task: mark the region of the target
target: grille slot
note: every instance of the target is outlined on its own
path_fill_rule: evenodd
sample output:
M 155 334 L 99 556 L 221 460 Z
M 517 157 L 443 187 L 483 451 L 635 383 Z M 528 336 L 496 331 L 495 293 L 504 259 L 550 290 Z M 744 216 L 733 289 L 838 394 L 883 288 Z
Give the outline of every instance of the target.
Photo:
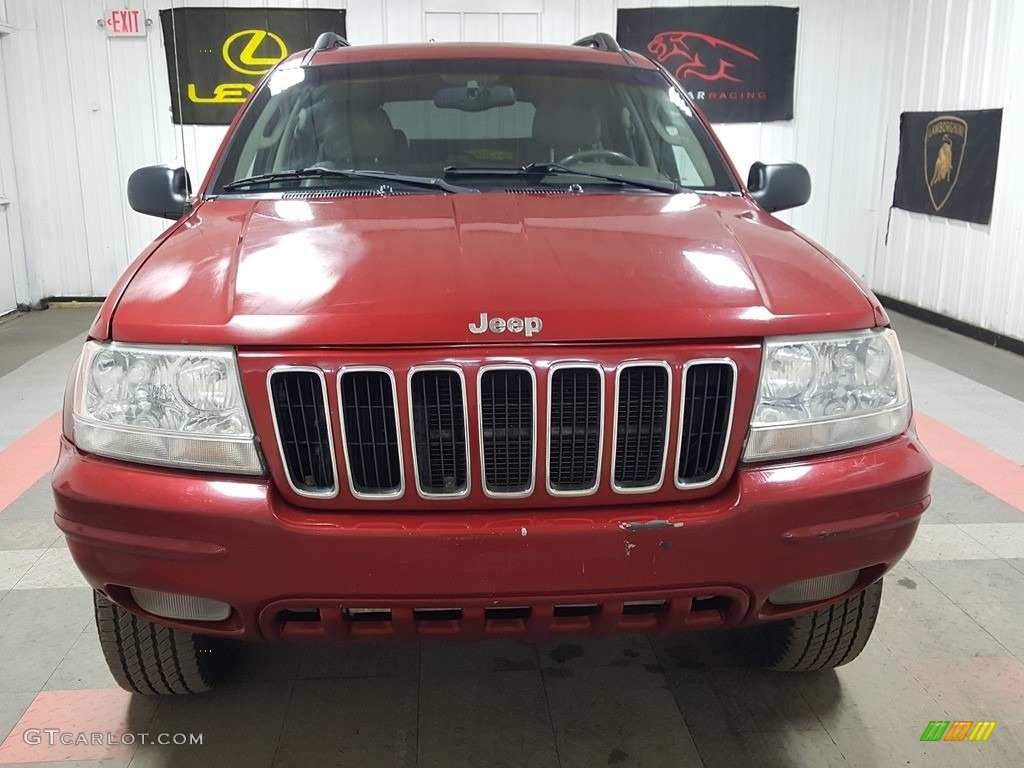
M 426 608 L 422 609 L 413 609 L 413 619 L 416 621 L 457 621 L 461 620 L 463 612 L 461 608 Z
M 659 613 L 664 611 L 668 608 L 666 600 L 660 600 L 638 601 L 625 602 L 623 606 L 623 615 L 638 615 Z
M 601 605 L 597 603 L 587 603 L 583 604 L 575 604 L 555 605 L 553 608 L 553 617 L 558 618 L 571 617 L 594 616 L 600 614 L 601 610 Z
M 413 372 L 409 380 L 409 393 L 412 411 L 412 434 L 418 491 L 425 496 L 459 497 L 468 494 L 467 444 L 468 440 L 466 423 L 463 379 L 458 371 L 447 369 L 428 369 Z
M 548 460 L 548 487 L 550 492 L 558 494 L 581 494 L 593 492 L 597 488 L 602 439 L 602 427 L 604 392 L 604 379 L 600 369 L 589 366 L 565 366 L 553 368 L 549 383 Z
M 326 387 L 322 372 L 317 369 L 286 368 L 282 370 L 274 369 L 267 381 L 282 459 L 285 465 L 289 482 L 297 494 L 313 497 L 333 497 L 337 492 L 333 444 L 326 408 Z
M 530 617 L 532 612 L 531 607 L 525 606 L 494 606 L 484 608 L 484 616 L 485 620 L 507 620 L 526 619 Z
M 655 490 L 662 484 L 666 448 L 669 401 L 670 376 L 668 367 L 662 363 L 629 364 L 619 369 L 617 380 L 615 446 L 612 488 L 621 492 L 635 492 Z
M 480 433 L 485 493 L 499 496 L 523 496 L 533 491 L 535 456 L 535 435 L 534 412 L 535 388 L 532 368 L 486 368 L 481 371 L 479 382 Z
M 392 616 L 392 612 L 390 608 L 345 608 L 342 614 L 345 619 L 352 622 L 386 622 L 391 620 Z
M 339 377 L 339 389 L 345 459 L 352 491 L 355 496 L 366 498 L 393 498 L 403 493 L 403 477 L 394 382 L 391 372 L 385 369 L 344 370 Z
M 729 361 L 695 362 L 687 366 L 684 380 L 679 455 L 676 476 L 676 486 L 706 485 L 715 481 L 721 471 L 731 423 L 736 377 L 734 364 Z

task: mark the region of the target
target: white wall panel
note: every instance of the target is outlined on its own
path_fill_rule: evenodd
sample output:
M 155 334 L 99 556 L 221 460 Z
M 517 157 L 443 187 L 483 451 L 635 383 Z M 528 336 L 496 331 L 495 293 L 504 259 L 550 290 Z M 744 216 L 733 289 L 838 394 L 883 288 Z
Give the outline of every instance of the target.
M 427 12 L 423 14 L 423 20 L 424 38 L 429 41 L 444 42 L 459 41 L 463 39 L 463 13 L 439 11 L 437 12 Z
M 520 2 L 503 4 L 499 2 L 469 4 L 452 0 L 448 2 L 428 2 L 423 5 L 424 30 L 423 39 L 436 42 L 496 42 L 535 43 L 540 42 L 540 11 L 532 13 Z M 476 8 L 468 11 L 452 10 L 467 7 Z M 483 11 L 478 9 L 485 6 L 493 10 Z
M 173 126 L 170 116 L 170 97 L 159 17 L 160 8 L 193 6 L 286 7 L 347 7 L 345 0 L 6 0 L 7 21 L 14 30 L 3 38 L 2 78 L 7 86 L 17 191 L 10 208 L 17 206 L 27 268 L 21 280 L 26 287 L 18 302 L 33 303 L 47 296 L 104 296 L 124 268 L 167 223 L 129 210 L 124 191 L 128 175 L 140 165 L 185 162 L 195 183 L 203 176 L 223 137 L 224 127 Z M 152 24 L 147 38 L 108 38 L 97 22 L 106 7 L 141 7 Z
M 4 78 L 0 77 L 0 316 L 12 311 L 17 307 L 19 294 L 24 295 L 28 293 L 24 273 L 25 261 L 19 226 L 18 205 L 15 187 L 14 164 L 10 132 L 10 122 L 6 89 Z M 6 23 L 7 17 L 5 3 L 0 0 L 0 69 L 2 69 L 5 46 L 2 39 L 13 30 Z
M 1024 6 L 1017 0 L 916 0 L 901 5 L 890 31 L 894 75 L 887 105 L 892 121 L 886 140 L 886 174 L 883 192 L 891 197 L 895 176 L 895 158 L 898 151 L 898 115 L 900 111 L 1003 108 L 1002 136 L 991 226 L 987 226 L 892 210 L 887 243 L 884 224 L 879 220 L 870 281 L 880 292 L 970 323 L 1019 338 L 1024 338 L 1024 275 L 1019 254 L 1024 213 L 1011 182 L 1024 170 L 1024 149 L 1016 139 L 1024 130 L 1024 106 L 1014 85 L 1024 67 L 1024 52 L 1018 42 L 1024 32 Z

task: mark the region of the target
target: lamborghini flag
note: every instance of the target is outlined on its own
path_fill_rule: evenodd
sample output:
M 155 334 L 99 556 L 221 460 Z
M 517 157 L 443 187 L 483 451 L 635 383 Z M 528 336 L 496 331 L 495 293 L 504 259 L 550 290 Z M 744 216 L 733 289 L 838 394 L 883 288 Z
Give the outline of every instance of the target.
M 935 113 L 905 112 L 900 117 L 900 147 L 893 205 L 905 210 L 984 224 L 990 223 L 1000 141 L 1002 109 Z

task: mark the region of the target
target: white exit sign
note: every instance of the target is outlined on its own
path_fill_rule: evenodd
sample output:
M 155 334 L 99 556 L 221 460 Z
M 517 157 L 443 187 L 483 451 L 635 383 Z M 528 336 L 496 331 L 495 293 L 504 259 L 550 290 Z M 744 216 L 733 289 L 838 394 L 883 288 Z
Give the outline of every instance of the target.
M 146 36 L 147 30 L 144 12 L 138 9 L 116 9 L 105 11 L 104 22 L 107 37 L 142 36 Z

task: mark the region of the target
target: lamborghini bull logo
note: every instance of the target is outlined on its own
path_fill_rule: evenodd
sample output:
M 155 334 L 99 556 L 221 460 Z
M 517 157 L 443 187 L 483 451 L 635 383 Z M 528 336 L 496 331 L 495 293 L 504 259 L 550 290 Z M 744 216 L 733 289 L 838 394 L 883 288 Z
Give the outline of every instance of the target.
M 959 117 L 946 115 L 938 117 L 929 122 L 926 128 L 924 143 L 924 167 L 926 185 L 931 201 L 936 212 L 940 211 L 949 199 L 956 184 L 961 170 L 966 146 L 968 129 L 967 123 Z
M 661 32 L 651 40 L 647 47 L 660 63 L 672 70 L 676 78 L 681 82 L 687 77 L 710 81 L 726 81 L 734 83 L 744 83 L 744 78 L 740 76 L 742 65 L 761 61 L 755 53 L 727 41 L 700 33 L 685 31 Z

